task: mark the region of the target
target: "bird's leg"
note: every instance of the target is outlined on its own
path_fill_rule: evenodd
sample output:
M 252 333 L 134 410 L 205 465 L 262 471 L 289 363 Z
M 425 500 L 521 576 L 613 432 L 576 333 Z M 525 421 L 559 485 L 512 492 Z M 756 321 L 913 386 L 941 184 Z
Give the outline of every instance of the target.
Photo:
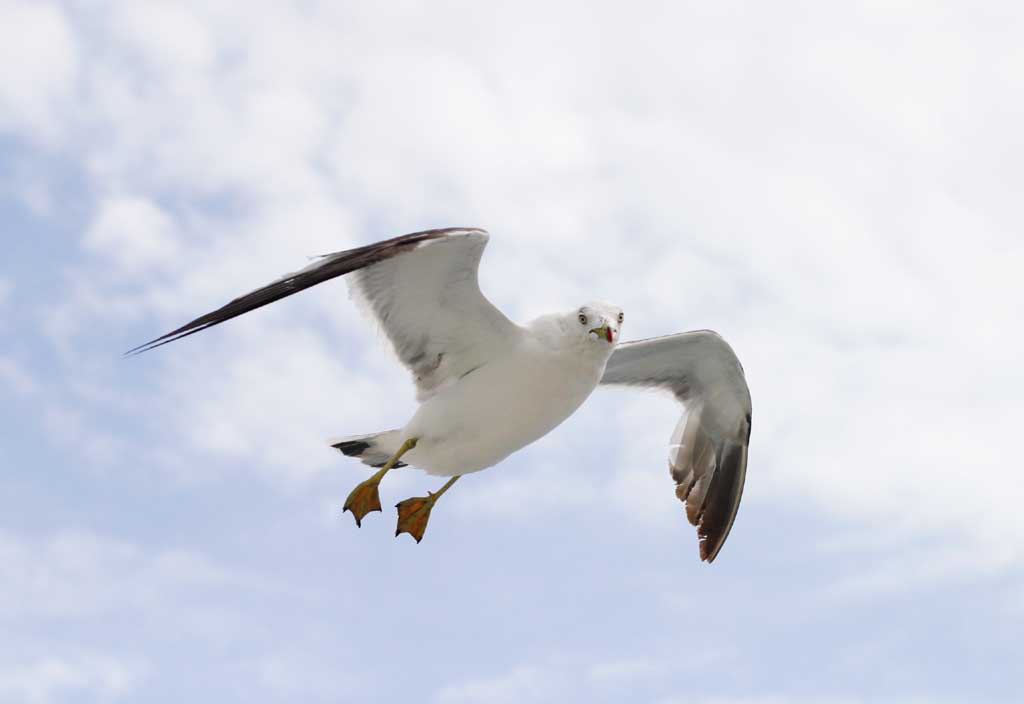
M 426 497 L 415 497 L 404 500 L 396 505 L 398 512 L 398 521 L 395 535 L 397 536 L 404 532 L 410 534 L 419 544 L 426 529 L 432 507 L 441 496 L 462 476 L 457 474 L 447 481 L 436 493 L 430 491 Z
M 343 508 L 343 512 L 352 510 L 357 526 L 361 526 L 361 520 L 368 513 L 374 511 L 380 511 L 381 507 L 378 486 L 382 478 L 398 461 L 404 454 L 416 446 L 418 438 L 410 438 L 403 443 L 395 454 L 374 474 L 366 480 L 360 483 L 350 492 Z

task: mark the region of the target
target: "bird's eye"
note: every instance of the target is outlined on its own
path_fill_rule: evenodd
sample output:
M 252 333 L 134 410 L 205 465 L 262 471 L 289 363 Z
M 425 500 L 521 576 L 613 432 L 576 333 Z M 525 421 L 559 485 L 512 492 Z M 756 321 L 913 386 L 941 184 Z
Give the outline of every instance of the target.
M 587 323 L 587 317 L 584 313 L 580 313 L 578 317 L 579 321 L 581 325 L 586 325 Z
M 624 320 L 624 313 L 620 312 L 618 315 L 618 324 L 622 324 Z

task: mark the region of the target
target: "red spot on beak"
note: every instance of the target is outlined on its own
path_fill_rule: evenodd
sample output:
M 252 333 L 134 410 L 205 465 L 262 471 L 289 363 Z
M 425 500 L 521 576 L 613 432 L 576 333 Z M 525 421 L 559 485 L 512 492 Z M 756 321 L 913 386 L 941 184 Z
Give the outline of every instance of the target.
M 609 325 L 609 327 L 606 327 L 606 336 L 607 340 L 609 343 L 613 342 L 613 334 L 612 330 Z

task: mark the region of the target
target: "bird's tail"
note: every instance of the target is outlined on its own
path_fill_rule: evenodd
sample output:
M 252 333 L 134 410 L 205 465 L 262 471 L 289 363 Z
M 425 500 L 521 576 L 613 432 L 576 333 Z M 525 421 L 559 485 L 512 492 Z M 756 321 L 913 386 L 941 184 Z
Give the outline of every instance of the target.
M 400 430 L 390 430 L 373 434 L 329 440 L 331 446 L 347 456 L 357 458 L 365 464 L 375 467 L 381 467 L 398 451 L 402 442 Z M 393 467 L 400 467 L 405 466 L 404 462 L 399 461 Z

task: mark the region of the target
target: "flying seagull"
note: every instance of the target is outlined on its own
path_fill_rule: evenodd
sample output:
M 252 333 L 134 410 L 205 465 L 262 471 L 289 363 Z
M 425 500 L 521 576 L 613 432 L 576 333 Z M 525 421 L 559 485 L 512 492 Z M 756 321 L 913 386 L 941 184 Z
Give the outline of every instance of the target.
M 463 475 L 488 468 L 547 434 L 575 411 L 599 384 L 660 388 L 672 393 L 685 408 L 669 443 L 669 470 L 687 517 L 697 530 L 700 558 L 710 563 L 716 558 L 734 522 L 744 485 L 751 421 L 751 402 L 742 367 L 729 345 L 716 333 L 704 330 L 620 343 L 624 314 L 618 306 L 594 301 L 567 312 L 544 315 L 520 327 L 482 296 L 478 283 L 478 265 L 489 236 L 483 229 L 453 228 L 418 232 L 317 258 L 308 265 L 126 353 L 137 354 L 188 336 L 338 276 L 347 275 L 351 293 L 365 303 L 383 329 L 401 362 L 413 373 L 419 407 L 403 428 L 332 441 L 333 448 L 378 470 L 351 491 L 344 506 L 360 525 L 366 513 L 382 510 L 377 485 L 391 469 L 409 465 L 449 479 L 438 491 L 399 502 L 396 535 L 409 532 L 417 543 L 422 539 L 433 505 Z

